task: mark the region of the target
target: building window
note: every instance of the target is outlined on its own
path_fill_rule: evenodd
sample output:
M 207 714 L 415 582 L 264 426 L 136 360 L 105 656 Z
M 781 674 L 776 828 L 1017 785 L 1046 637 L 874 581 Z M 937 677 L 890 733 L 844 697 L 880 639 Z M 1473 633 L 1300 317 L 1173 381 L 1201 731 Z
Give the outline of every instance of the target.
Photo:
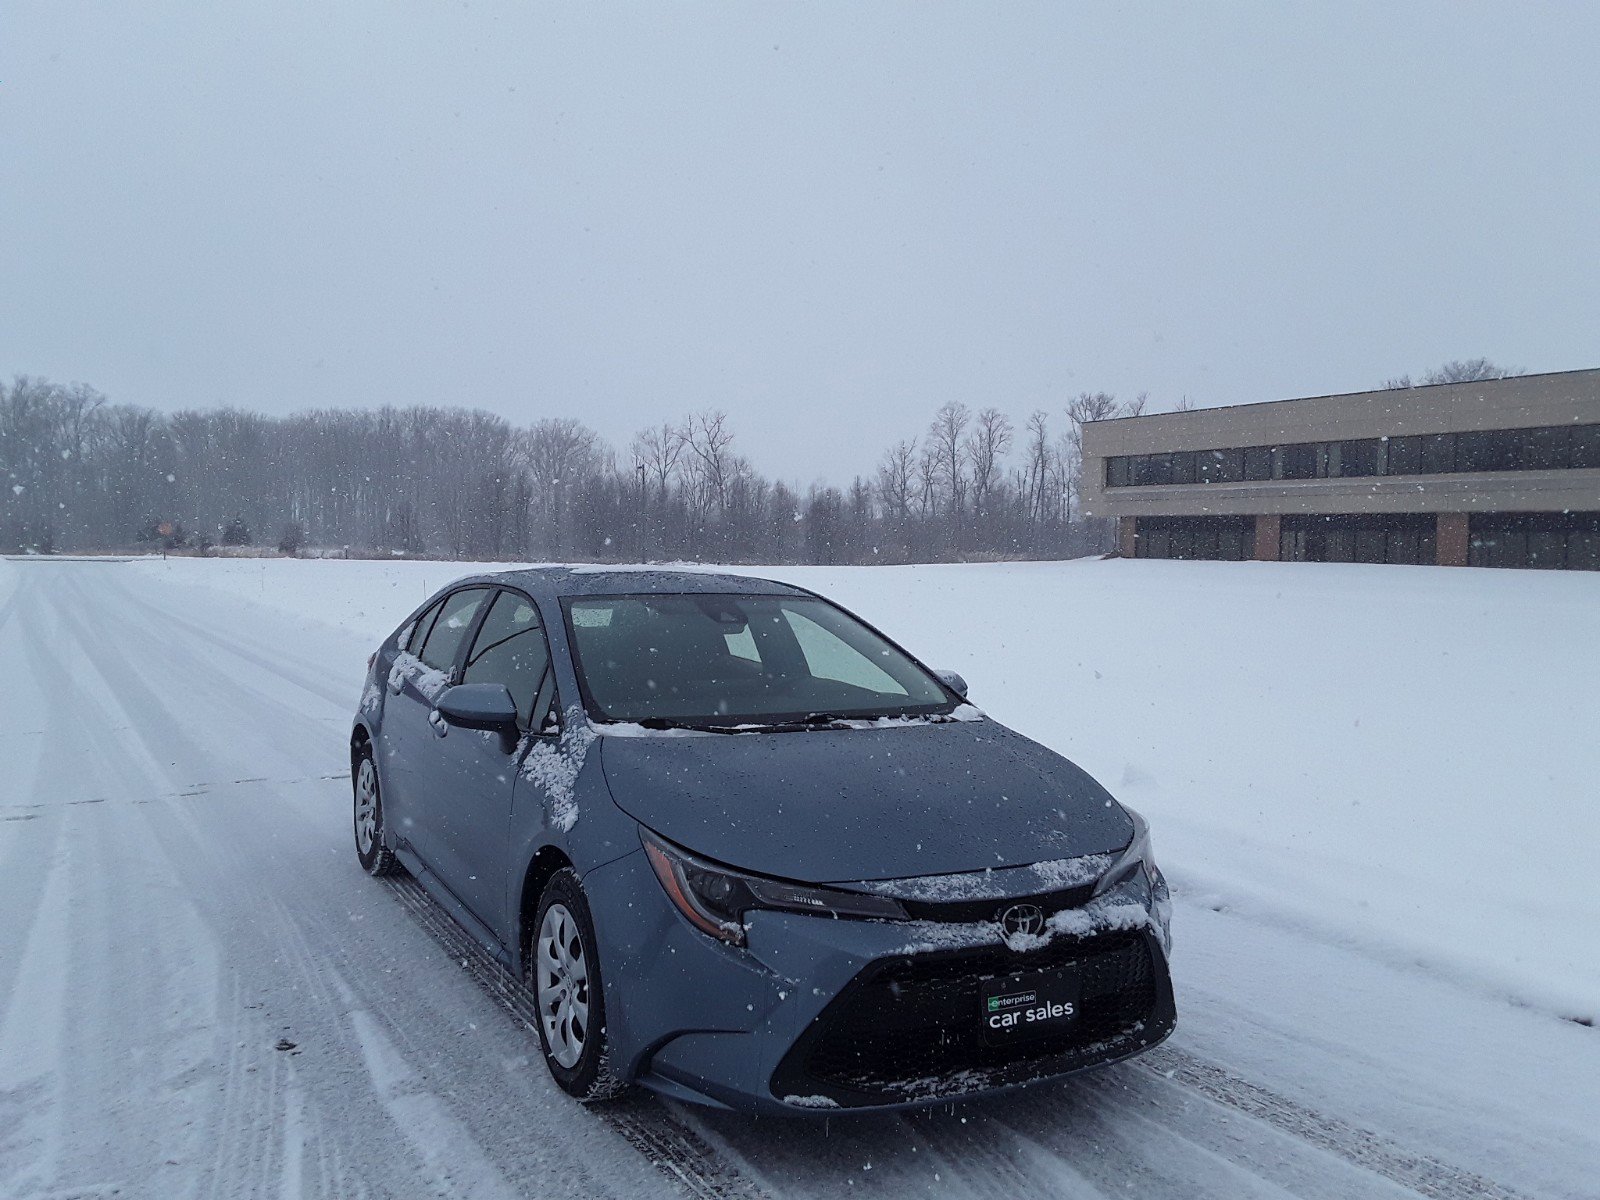
M 1319 456 L 1316 444 L 1297 444 L 1282 447 L 1283 478 L 1293 480 L 1312 479 L 1317 477 Z
M 1243 449 L 1227 449 L 1209 451 L 1211 473 L 1210 482 L 1225 483 L 1239 482 L 1243 477 Z
M 1470 516 L 1469 565 L 1489 567 L 1600 570 L 1600 513 L 1489 513 Z
M 1433 434 L 1423 436 L 1421 450 L 1421 473 L 1428 474 L 1449 473 L 1455 471 L 1455 434 Z
M 1517 438 L 1510 431 L 1477 431 L 1458 434 L 1456 440 L 1456 472 L 1471 472 L 1507 471 L 1516 469 Z
M 1133 461 L 1133 485 L 1138 486 L 1165 485 L 1171 483 L 1171 456 L 1167 454 L 1140 455 Z
M 1250 447 L 1243 450 L 1243 478 L 1248 481 L 1264 481 L 1272 478 L 1272 447 Z
M 1388 438 L 1388 460 L 1386 473 L 1392 475 L 1406 475 L 1420 473 L 1421 465 L 1422 437 L 1412 435 Z
M 1570 431 L 1567 427 L 1558 426 L 1523 431 L 1518 448 L 1518 466 L 1523 469 L 1541 470 L 1567 469 L 1569 461 Z
M 1140 517 L 1136 524 L 1135 554 L 1141 558 L 1220 560 L 1236 561 L 1252 557 L 1254 552 L 1254 517 Z
M 1572 469 L 1587 469 L 1600 468 L 1600 425 L 1585 425 L 1570 428 L 1569 465 Z
M 1346 440 L 1338 443 L 1339 461 L 1338 474 L 1342 477 L 1363 477 L 1376 476 L 1379 472 L 1379 439 Z
M 1285 561 L 1433 564 L 1436 560 L 1434 518 L 1431 514 L 1313 515 L 1283 515 L 1280 526 L 1280 557 Z
M 1107 487 L 1180 485 L 1330 478 L 1351 478 L 1504 471 L 1600 468 L 1600 424 L 1416 435 L 1108 457 L 1105 468 Z

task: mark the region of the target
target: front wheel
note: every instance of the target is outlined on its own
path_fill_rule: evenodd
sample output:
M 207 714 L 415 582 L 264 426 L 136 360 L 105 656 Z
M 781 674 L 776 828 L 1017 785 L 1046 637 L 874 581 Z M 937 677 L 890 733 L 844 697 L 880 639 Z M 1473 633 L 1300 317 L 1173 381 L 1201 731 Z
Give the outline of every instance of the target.
M 540 899 L 525 960 L 528 980 L 535 995 L 538 1011 L 538 1032 L 547 1067 L 558 1085 L 581 1102 L 594 1103 L 619 1095 L 627 1086 L 608 1069 L 604 994 L 596 952 L 594 926 L 582 888 L 574 871 L 565 868 L 553 876 Z
M 373 876 L 382 876 L 394 873 L 399 865 L 394 855 L 384 844 L 383 811 L 377 773 L 370 745 L 361 748 L 353 781 L 353 818 L 355 842 L 359 860 L 363 869 Z

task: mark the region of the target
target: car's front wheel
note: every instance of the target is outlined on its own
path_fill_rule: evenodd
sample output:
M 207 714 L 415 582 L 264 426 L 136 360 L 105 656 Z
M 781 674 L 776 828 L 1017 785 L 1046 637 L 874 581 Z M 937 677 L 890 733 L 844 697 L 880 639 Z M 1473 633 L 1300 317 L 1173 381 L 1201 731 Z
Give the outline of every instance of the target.
M 360 750 L 353 779 L 353 819 L 355 843 L 361 866 L 371 875 L 382 876 L 394 873 L 399 865 L 394 855 L 384 844 L 383 811 L 377 772 L 370 745 L 365 745 Z
M 595 931 L 587 902 L 575 872 L 564 868 L 552 877 L 541 898 L 524 958 L 529 983 L 538 1005 L 538 1032 L 547 1066 L 558 1085 L 583 1103 L 599 1102 L 616 1096 L 627 1086 L 610 1072 L 607 1059 L 604 993 L 595 946 Z

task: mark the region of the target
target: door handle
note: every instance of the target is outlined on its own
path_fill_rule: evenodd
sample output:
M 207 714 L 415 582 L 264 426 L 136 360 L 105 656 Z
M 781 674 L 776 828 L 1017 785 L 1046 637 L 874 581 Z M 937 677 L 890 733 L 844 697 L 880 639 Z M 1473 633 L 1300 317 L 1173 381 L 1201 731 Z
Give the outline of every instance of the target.
M 437 736 L 442 737 L 449 732 L 449 724 L 436 708 L 429 713 L 428 720 Z

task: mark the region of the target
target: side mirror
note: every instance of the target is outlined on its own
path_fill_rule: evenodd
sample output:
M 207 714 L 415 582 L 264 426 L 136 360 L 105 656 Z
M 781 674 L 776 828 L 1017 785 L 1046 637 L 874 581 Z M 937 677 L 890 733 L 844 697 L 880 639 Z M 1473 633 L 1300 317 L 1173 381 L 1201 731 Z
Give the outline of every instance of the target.
M 944 684 L 963 698 L 968 696 L 968 685 L 964 678 L 958 673 L 950 670 L 936 670 L 934 673 Z
M 514 734 L 517 728 L 518 716 L 515 702 L 504 684 L 461 684 L 447 688 L 437 698 L 436 707 L 440 715 L 452 725 L 464 728 Z

